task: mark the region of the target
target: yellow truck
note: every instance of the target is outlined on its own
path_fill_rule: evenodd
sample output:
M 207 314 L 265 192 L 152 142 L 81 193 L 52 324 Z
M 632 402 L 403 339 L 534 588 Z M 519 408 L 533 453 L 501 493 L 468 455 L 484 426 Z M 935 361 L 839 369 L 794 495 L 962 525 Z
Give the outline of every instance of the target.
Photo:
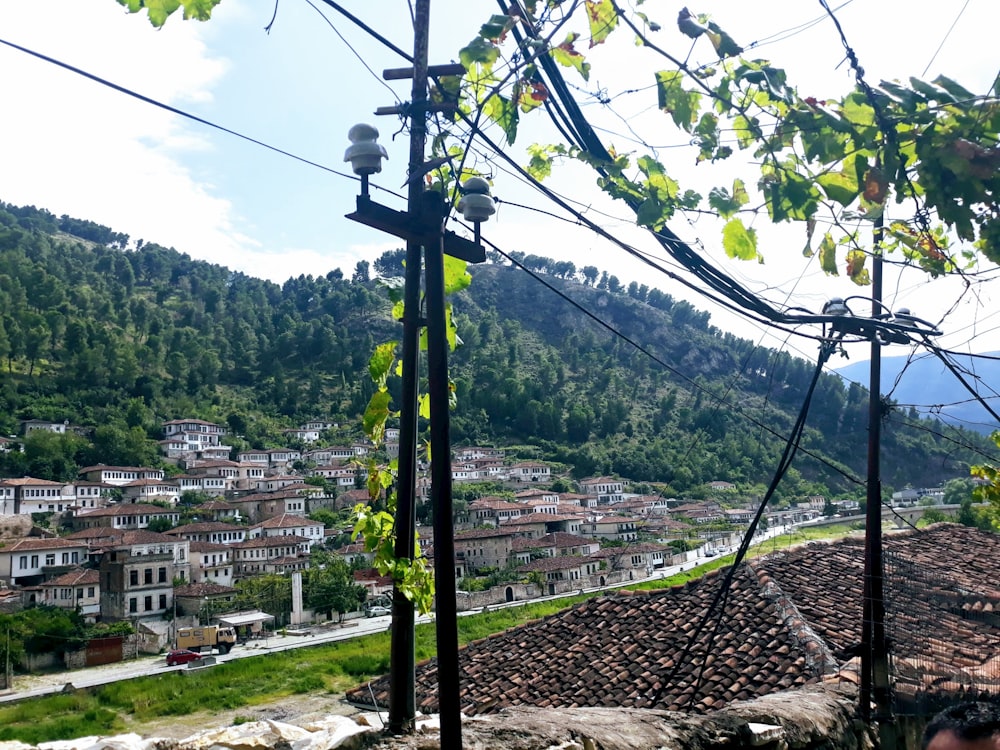
M 213 648 L 217 649 L 220 654 L 227 654 L 236 643 L 236 634 L 234 628 L 218 626 L 201 626 L 199 627 L 179 628 L 177 632 L 176 645 L 177 649 L 186 649 L 200 653 L 205 650 L 210 653 Z

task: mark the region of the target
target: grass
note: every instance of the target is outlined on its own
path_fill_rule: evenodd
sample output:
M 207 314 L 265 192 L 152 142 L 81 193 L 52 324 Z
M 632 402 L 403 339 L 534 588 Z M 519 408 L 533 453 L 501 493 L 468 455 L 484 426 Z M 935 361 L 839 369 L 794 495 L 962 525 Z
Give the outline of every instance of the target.
M 0 705 L 0 741 L 17 740 L 32 744 L 92 735 L 106 735 L 141 729 L 142 723 L 173 716 L 207 715 L 224 710 L 237 710 L 292 696 L 324 692 L 338 695 L 389 670 L 390 636 L 386 631 L 342 641 L 230 661 L 205 670 L 173 672 L 109 684 L 95 688 Z M 519 607 L 495 609 L 458 618 L 459 640 L 462 645 L 553 614 L 599 594 L 589 594 L 529 603 Z M 755 546 L 750 553 L 755 556 L 803 542 L 840 536 L 856 530 L 846 524 L 805 529 Z M 732 554 L 670 577 L 629 585 L 633 589 L 650 590 L 678 585 L 732 563 Z M 416 627 L 415 656 L 418 662 L 435 655 L 435 625 L 428 623 Z M 237 716 L 237 724 L 249 720 L 244 716 Z

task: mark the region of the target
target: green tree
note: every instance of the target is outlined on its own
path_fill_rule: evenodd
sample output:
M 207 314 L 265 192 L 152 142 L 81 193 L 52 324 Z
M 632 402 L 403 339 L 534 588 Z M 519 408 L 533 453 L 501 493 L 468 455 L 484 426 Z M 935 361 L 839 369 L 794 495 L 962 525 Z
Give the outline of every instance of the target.
M 310 566 L 303 577 L 305 600 L 307 606 L 315 611 L 330 614 L 336 611 L 339 621 L 343 620 L 343 614 L 358 610 L 367 598 L 367 590 L 362 586 L 354 583 L 352 569 L 343 558 L 320 550 L 314 550 L 310 557 Z

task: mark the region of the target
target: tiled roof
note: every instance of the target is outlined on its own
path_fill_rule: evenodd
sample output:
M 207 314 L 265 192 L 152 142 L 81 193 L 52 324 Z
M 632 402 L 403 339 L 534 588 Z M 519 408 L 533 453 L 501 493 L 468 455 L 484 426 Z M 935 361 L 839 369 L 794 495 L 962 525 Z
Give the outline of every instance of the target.
M 251 527 L 255 529 L 267 529 L 282 528 L 323 526 L 321 522 L 315 521 L 298 515 L 283 513 L 282 515 L 269 518 Z
M 193 541 L 189 543 L 189 548 L 191 553 L 201 553 L 224 552 L 230 549 L 227 545 L 210 542 L 199 542 Z
M 305 537 L 297 535 L 284 535 L 282 536 L 264 536 L 246 540 L 242 542 L 235 543 L 232 547 L 240 549 L 279 547 L 287 545 L 296 545 L 311 542 Z
M 141 504 L 123 503 L 123 504 L 82 512 L 78 516 L 79 518 L 102 517 L 116 517 L 129 516 L 179 514 L 179 511 L 158 506 L 146 504 Z
M 76 568 L 45 582 L 40 586 L 47 587 L 94 585 L 99 584 L 99 571 L 92 569 Z
M 42 550 L 55 549 L 78 548 L 86 546 L 85 542 L 81 542 L 60 538 L 21 538 L 8 545 L 1 547 L 2 551 L 6 553 L 11 553 Z
M 176 527 L 166 532 L 167 534 L 177 536 L 189 533 L 202 533 L 234 531 L 241 531 L 246 532 L 246 527 L 222 522 L 211 521 L 191 523 Z
M 191 583 L 175 587 L 174 592 L 175 596 L 182 597 L 194 597 L 228 595 L 237 593 L 237 589 L 210 582 L 202 582 L 200 583 Z
M 473 529 L 455 533 L 454 536 L 455 541 L 463 541 L 473 539 L 498 538 L 507 537 L 511 537 L 512 533 L 507 529 Z
M 698 712 L 815 681 L 837 672 L 850 658 L 861 634 L 864 551 L 862 540 L 850 538 L 831 543 L 815 543 L 755 560 L 736 569 L 722 615 L 698 633 L 698 626 L 729 569 L 715 571 L 682 586 L 650 592 L 622 592 L 597 597 L 553 615 L 470 644 L 460 651 L 462 707 L 468 715 L 512 705 L 649 707 Z M 992 613 L 1000 609 L 996 570 L 1000 554 L 1000 536 L 947 523 L 921 531 L 885 537 L 887 599 L 895 664 L 915 690 L 931 691 L 944 680 L 996 688 L 1000 681 L 995 656 L 1000 648 L 1000 624 Z M 418 666 L 416 684 L 417 708 L 428 713 L 438 710 L 436 659 Z M 370 684 L 375 698 L 385 706 L 389 682 L 386 677 Z M 368 684 L 347 696 L 354 703 L 371 703 Z

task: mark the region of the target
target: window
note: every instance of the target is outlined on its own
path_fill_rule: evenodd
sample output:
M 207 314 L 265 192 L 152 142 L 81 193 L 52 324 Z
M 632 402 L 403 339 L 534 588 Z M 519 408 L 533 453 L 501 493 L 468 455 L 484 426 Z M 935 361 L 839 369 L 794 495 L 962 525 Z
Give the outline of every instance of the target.
M 76 591 L 76 598 L 78 599 L 82 599 L 84 594 L 84 589 L 79 587 Z
M 144 597 L 144 611 L 153 611 L 153 599 L 151 595 Z
M 23 570 L 28 568 L 28 557 L 25 555 L 19 557 L 19 568 Z
M 137 602 L 137 598 L 131 597 L 129 600 L 129 613 L 135 613 L 138 611 Z
M 166 567 L 159 567 L 158 570 L 158 582 L 163 583 L 167 582 L 167 571 Z
M 64 566 L 65 565 L 69 564 L 69 553 L 65 552 L 61 554 L 61 562 Z
M 37 555 L 32 555 L 31 558 L 31 568 L 37 568 L 39 564 L 39 556 Z
M 165 610 L 167 607 L 167 595 L 162 593 L 159 597 L 159 609 Z
M 153 583 L 153 572 L 152 568 L 144 568 L 144 584 L 148 585 Z
M 95 594 L 95 590 L 92 586 L 87 588 L 87 597 L 89 598 L 93 598 Z
M 138 570 L 129 570 L 129 581 L 131 586 L 138 586 L 139 582 Z

